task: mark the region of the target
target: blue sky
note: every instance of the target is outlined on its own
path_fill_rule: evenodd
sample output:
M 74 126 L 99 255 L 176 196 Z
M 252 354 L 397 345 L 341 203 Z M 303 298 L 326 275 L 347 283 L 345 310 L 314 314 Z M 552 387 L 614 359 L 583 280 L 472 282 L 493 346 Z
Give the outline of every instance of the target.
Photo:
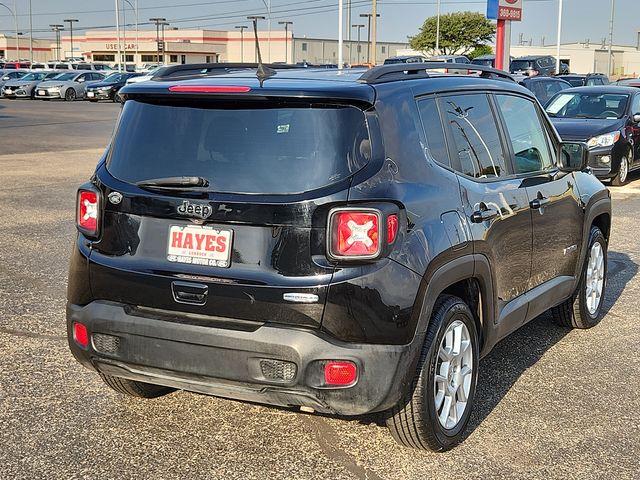
M 235 25 L 248 24 L 245 17 L 250 14 L 265 14 L 265 7 L 262 0 L 138 0 L 141 22 L 155 16 L 165 17 L 172 25 L 182 27 L 204 27 L 218 29 L 232 29 Z M 48 26 L 70 17 L 80 20 L 73 28 L 108 27 L 115 24 L 114 0 L 32 0 L 34 29 L 37 36 L 47 36 Z M 322 37 L 337 37 L 337 0 L 271 0 L 273 24 L 276 29 L 278 20 L 290 20 L 295 23 L 292 28 L 296 36 Z M 593 43 L 599 43 L 608 34 L 611 0 L 564 0 L 563 43 L 588 39 Z M 379 0 L 380 21 L 378 39 L 388 41 L 405 41 L 407 36 L 415 34 L 424 20 L 436 13 L 436 0 Z M 513 26 L 513 41 L 517 41 L 521 32 L 525 40 L 533 39 L 533 45 L 539 45 L 544 37 L 547 44 L 555 42 L 558 5 L 559 0 L 524 0 L 524 21 Z M 616 0 L 615 32 L 614 43 L 635 45 L 640 24 L 640 5 L 638 0 Z M 486 1 L 442 0 L 442 12 L 464 10 L 486 12 Z M 359 18 L 359 14 L 370 11 L 371 0 L 352 0 L 353 23 L 366 23 L 366 19 Z M 28 0 L 16 0 L 19 17 L 19 30 L 28 31 Z M 15 30 L 13 20 L 6 10 L 0 7 L 0 32 L 9 33 Z M 134 15 L 128 10 L 126 23 L 133 22 Z M 13 9 L 14 0 L 1 0 Z

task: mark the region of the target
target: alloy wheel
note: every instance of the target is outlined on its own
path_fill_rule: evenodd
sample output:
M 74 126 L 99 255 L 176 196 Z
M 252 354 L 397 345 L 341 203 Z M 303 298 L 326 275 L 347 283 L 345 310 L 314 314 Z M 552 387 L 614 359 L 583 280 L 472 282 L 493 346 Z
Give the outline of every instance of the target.
M 620 183 L 625 183 L 627 179 L 628 173 L 628 161 L 626 157 L 622 157 L 620 165 L 619 176 Z
M 604 277 L 605 265 L 604 250 L 599 242 L 595 242 L 591 248 L 588 261 L 587 267 L 585 287 L 585 294 L 587 309 L 592 316 L 597 312 L 601 302 L 604 284 Z
M 449 430 L 455 428 L 462 419 L 468 404 L 468 400 L 472 384 L 473 374 L 473 356 L 471 336 L 467 327 L 461 320 L 456 320 L 449 325 L 442 339 L 437 358 L 434 381 L 434 402 L 440 425 L 445 429 Z

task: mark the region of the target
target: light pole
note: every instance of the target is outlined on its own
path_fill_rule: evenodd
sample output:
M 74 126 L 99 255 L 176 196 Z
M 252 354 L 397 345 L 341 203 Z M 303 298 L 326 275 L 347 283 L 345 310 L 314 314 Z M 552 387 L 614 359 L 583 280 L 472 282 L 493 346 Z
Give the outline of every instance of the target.
M 71 53 L 71 57 L 73 60 L 74 56 L 74 52 L 73 35 L 73 23 L 80 21 L 76 19 L 66 19 L 62 21 L 70 24 L 70 35 Z
M 441 0 L 437 0 L 437 19 L 436 38 L 435 53 L 439 55 L 439 48 L 440 28 L 440 20 L 441 4 Z
M 165 38 L 165 26 L 169 26 L 170 24 L 171 23 L 165 21 L 160 24 L 161 26 L 161 33 L 163 49 L 163 64 L 166 65 L 167 63 L 167 52 Z
M 362 18 L 368 18 L 367 37 L 367 57 L 368 61 L 370 60 L 371 42 L 371 22 L 372 14 L 368 13 L 369 14 L 360 14 L 361 19 Z M 380 18 L 380 14 L 376 14 L 376 17 Z
M 29 0 L 29 26 L 30 34 L 29 32 L 30 48 L 30 61 L 32 65 L 34 61 L 33 50 L 33 24 L 32 19 L 33 21 L 32 14 L 32 0 Z
M 254 23 L 254 28 L 256 45 L 255 52 L 255 62 L 258 63 L 258 48 L 259 40 L 257 32 L 257 26 L 258 20 L 265 20 L 264 16 L 251 15 L 253 16 L 247 16 L 246 18 Z
M 270 64 L 271 60 L 271 0 L 262 0 L 263 3 L 267 9 L 268 27 L 268 57 L 269 57 L 268 61 Z
M 284 25 L 285 27 L 285 63 L 289 63 L 288 54 L 288 39 L 289 41 L 288 32 L 288 26 L 293 24 L 293 22 L 291 21 L 278 21 L 279 25 Z
M 136 27 L 136 50 L 135 48 L 136 57 L 134 62 L 137 66 L 139 35 L 138 7 L 138 2 L 139 1 L 135 0 L 135 6 L 128 0 L 122 0 L 129 5 L 134 13 L 135 17 Z M 126 71 L 126 47 L 127 43 L 126 38 L 126 12 L 124 7 L 123 9 L 123 14 L 124 46 L 125 69 Z
M 378 17 L 377 10 L 377 0 L 372 0 L 372 42 L 370 63 L 374 65 L 376 64 L 377 54 L 377 15 Z
M 611 0 L 611 12 L 610 21 L 609 36 L 608 59 L 608 74 L 606 75 L 611 75 L 612 67 L 612 56 L 613 38 L 614 24 L 615 4 L 615 0 Z
M 19 61 L 18 31 L 19 31 L 18 26 L 18 20 L 17 18 L 15 0 L 14 2 L 14 8 L 13 10 L 3 3 L 0 3 L 0 6 L 2 6 L 6 8 L 11 14 L 14 18 L 15 22 L 16 44 L 16 61 Z
M 240 30 L 241 42 L 241 63 L 244 63 L 244 30 L 248 28 L 248 27 L 244 25 L 239 25 L 241 26 L 235 26 L 235 28 Z
M 558 24 L 557 33 L 557 57 L 556 74 L 561 74 L 561 61 L 560 57 L 561 53 L 561 38 L 562 22 L 563 4 L 563 0 L 559 0 Z
M 357 28 L 357 50 L 357 62 L 359 65 L 360 61 L 360 53 L 361 47 L 360 43 L 361 37 L 361 29 L 365 27 L 365 25 L 363 24 L 355 24 L 350 26 L 353 28 Z
M 56 37 L 56 60 L 60 62 L 60 32 L 64 29 L 64 25 L 58 24 L 53 24 L 49 25 L 55 33 Z
M 17 47 L 18 53 L 20 49 L 19 44 L 19 38 L 24 35 L 24 32 L 18 32 L 16 38 L 18 49 Z M 16 59 L 19 61 L 20 61 L 20 58 Z
M 158 64 L 160 64 L 160 34 L 159 29 L 160 25 L 164 22 L 166 22 L 166 18 L 156 17 L 154 17 L 149 19 L 149 21 L 154 22 L 156 26 L 156 35 L 157 53 L 157 57 L 156 59 Z M 164 50 L 164 45 L 163 48 Z
M 343 32 L 344 28 L 343 19 L 343 0 L 339 0 L 338 5 L 339 10 L 338 15 L 338 23 L 339 27 L 338 38 L 338 68 L 339 70 L 343 69 Z

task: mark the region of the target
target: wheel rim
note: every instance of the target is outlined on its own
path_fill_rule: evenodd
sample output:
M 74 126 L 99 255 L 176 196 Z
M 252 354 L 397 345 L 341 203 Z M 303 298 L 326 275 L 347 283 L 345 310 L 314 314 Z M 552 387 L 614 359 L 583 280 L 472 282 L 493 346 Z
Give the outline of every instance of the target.
M 434 381 L 434 399 L 436 412 L 440 425 L 447 430 L 455 428 L 461 421 L 467 406 L 472 385 L 473 373 L 473 353 L 470 333 L 466 325 L 461 320 L 456 320 L 449 325 L 443 337 L 439 348 Z
M 598 241 L 591 248 L 587 265 L 586 282 L 586 292 L 585 290 L 587 309 L 592 316 L 597 312 L 601 302 L 604 283 L 605 260 L 604 255 L 604 250 Z
M 75 97 L 75 91 L 72 89 L 71 89 L 67 91 L 66 96 L 67 100 L 73 100 Z
M 625 182 L 628 174 L 628 162 L 626 157 L 623 157 L 621 160 L 619 175 L 620 182 L 623 183 Z

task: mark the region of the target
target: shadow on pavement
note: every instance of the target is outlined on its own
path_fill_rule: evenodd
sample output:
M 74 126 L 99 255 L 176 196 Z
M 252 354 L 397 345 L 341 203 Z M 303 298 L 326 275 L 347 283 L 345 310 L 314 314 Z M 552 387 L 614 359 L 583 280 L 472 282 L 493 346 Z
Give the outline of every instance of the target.
M 552 347 L 572 330 L 554 324 L 549 311 L 522 327 L 504 339 L 481 361 L 474 410 L 465 435 L 465 439 L 473 432 L 495 408 L 525 371 L 532 366 Z M 638 273 L 638 266 L 626 254 L 610 251 L 608 255 L 608 278 L 602 314 L 606 315 L 619 299 L 626 285 Z

